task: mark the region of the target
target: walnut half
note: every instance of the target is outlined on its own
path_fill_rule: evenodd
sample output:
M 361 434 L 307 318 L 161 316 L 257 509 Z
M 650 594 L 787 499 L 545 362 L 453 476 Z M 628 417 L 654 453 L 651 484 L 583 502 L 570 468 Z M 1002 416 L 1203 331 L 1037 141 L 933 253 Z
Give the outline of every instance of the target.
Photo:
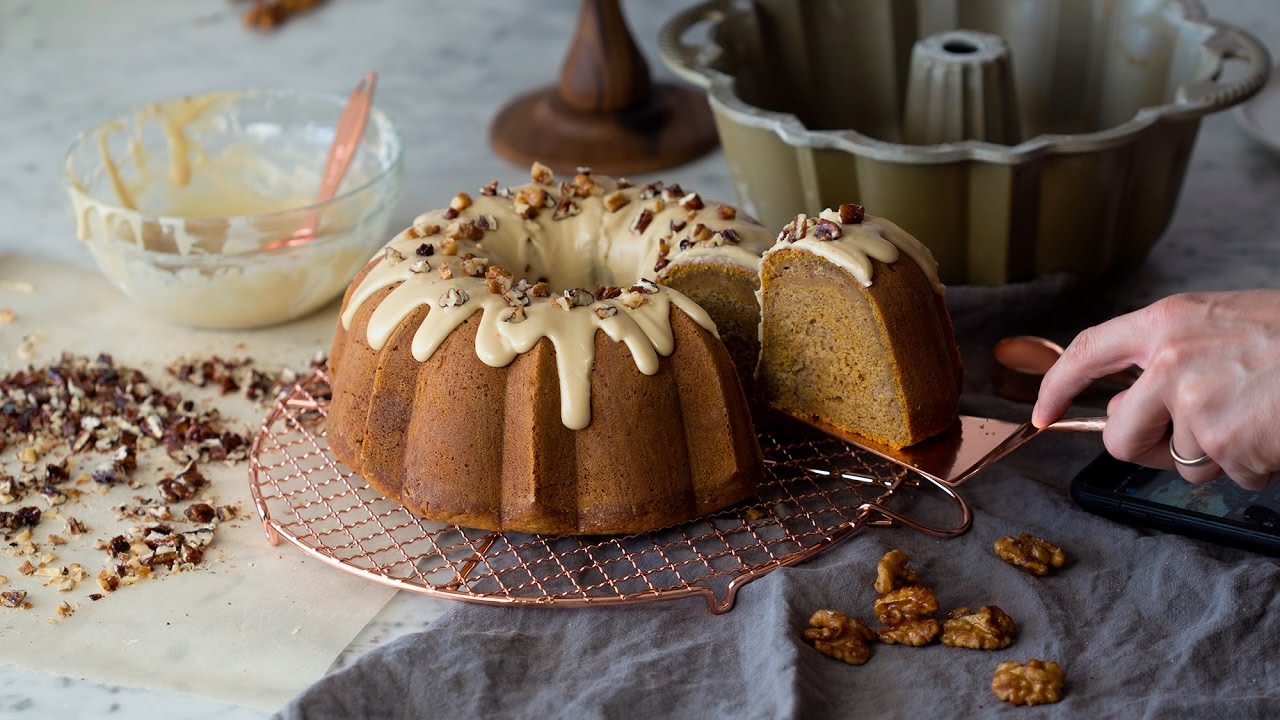
M 1028 572 L 1038 576 L 1047 575 L 1051 569 L 1061 568 L 1066 563 L 1066 556 L 1061 548 L 1043 539 L 1027 534 L 1022 534 L 1016 537 L 1006 536 L 994 541 L 994 552 L 1001 559 Z
M 943 628 L 942 644 L 952 647 L 989 650 L 1003 649 L 1012 644 L 1016 633 L 1016 627 L 1013 620 L 1000 607 L 989 605 L 981 607 L 977 612 L 972 612 L 966 607 L 958 608 L 949 613 Z
M 922 619 L 932 615 L 939 609 L 936 597 L 931 589 L 913 585 L 900 588 L 882 595 L 875 601 L 874 610 L 877 616 L 884 625 L 894 626 L 909 621 Z
M 929 618 L 921 620 L 909 620 L 894 626 L 881 628 L 877 630 L 880 641 L 886 644 L 897 644 L 918 647 L 930 644 L 939 634 L 940 626 L 937 620 Z
M 804 638 L 814 646 L 819 652 L 853 665 L 861 665 L 866 663 L 870 656 L 870 643 L 877 637 L 866 625 L 854 618 L 849 618 L 841 612 L 829 610 L 818 610 L 809 618 L 810 627 L 804 631 Z
M 885 554 L 877 566 L 877 573 L 874 588 L 877 593 L 883 595 L 908 585 L 920 585 L 920 578 L 914 570 L 906 568 L 909 558 L 903 551 L 895 549 Z
M 991 685 L 993 694 L 999 699 L 1014 705 L 1032 705 L 1054 703 L 1060 701 L 1065 674 L 1059 665 L 1052 661 L 1041 661 L 1037 659 L 1029 659 L 1025 665 L 1016 661 L 1008 661 L 998 664 Z

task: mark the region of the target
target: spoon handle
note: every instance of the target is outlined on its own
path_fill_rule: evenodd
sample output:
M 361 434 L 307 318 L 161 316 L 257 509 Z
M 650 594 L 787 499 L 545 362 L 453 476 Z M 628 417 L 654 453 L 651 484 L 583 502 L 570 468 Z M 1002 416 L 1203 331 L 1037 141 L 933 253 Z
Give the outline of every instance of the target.
M 355 86 L 340 116 L 335 129 L 335 134 L 326 159 L 319 188 L 315 200 L 317 206 L 334 197 L 354 157 L 365 130 L 376 84 L 376 73 L 368 72 Z M 322 209 L 317 207 L 308 214 L 294 235 L 290 245 L 305 242 L 313 238 L 321 220 Z

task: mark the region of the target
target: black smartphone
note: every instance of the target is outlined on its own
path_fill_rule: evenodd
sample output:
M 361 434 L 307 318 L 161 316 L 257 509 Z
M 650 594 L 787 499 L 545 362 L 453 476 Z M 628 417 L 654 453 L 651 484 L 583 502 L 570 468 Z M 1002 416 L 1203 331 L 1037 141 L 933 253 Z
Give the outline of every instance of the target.
M 1174 471 L 1158 470 L 1123 462 L 1103 453 L 1077 475 L 1071 485 L 1071 498 L 1084 509 L 1123 522 L 1140 525 L 1263 553 L 1280 556 L 1280 482 L 1259 493 L 1243 489 L 1225 476 L 1204 484 L 1192 485 Z

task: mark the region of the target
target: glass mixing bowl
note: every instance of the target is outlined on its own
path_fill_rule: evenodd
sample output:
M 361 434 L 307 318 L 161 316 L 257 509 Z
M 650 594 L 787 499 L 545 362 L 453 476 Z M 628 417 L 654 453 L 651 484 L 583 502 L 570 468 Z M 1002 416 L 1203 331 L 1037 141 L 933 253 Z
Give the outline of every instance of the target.
M 314 198 L 345 96 L 287 91 L 221 92 L 173 99 L 138 107 L 81 134 L 66 152 L 63 177 L 74 210 L 78 237 L 86 244 L 100 269 L 115 286 L 148 311 L 185 325 L 218 328 L 246 328 L 283 322 L 306 314 L 335 298 L 386 240 L 387 224 L 400 192 L 402 143 L 389 117 L 372 108 L 363 138 L 335 197 L 317 205 Z M 287 246 L 284 242 L 318 212 L 319 223 L 312 241 Z

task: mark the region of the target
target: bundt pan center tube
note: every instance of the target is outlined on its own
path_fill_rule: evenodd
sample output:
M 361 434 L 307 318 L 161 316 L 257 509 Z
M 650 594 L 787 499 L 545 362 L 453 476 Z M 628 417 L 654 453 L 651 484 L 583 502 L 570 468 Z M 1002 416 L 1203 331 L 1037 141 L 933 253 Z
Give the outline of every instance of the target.
M 661 58 L 677 75 L 706 89 L 736 191 L 745 209 L 770 227 L 780 227 L 800 208 L 829 207 L 852 198 L 894 220 L 933 250 L 946 283 L 999 284 L 1065 271 L 1090 279 L 1128 272 L 1142 262 L 1171 219 L 1201 118 L 1244 101 L 1266 84 L 1271 62 L 1265 47 L 1248 33 L 1210 19 L 1197 0 L 824 0 L 756 0 L 749 2 L 705 2 L 679 13 L 663 27 L 659 40 Z M 1008 45 L 1007 62 L 973 63 L 967 71 L 935 69 L 932 89 L 927 65 L 940 55 L 929 48 L 957 30 L 994 36 Z M 928 126 L 959 128 L 968 138 L 943 141 L 947 134 L 916 132 Z M 951 56 L 986 54 L 986 42 L 968 48 L 952 43 Z M 706 39 L 696 45 L 685 41 L 695 28 L 706 28 Z M 1221 79 L 1228 60 L 1243 64 L 1232 79 Z

